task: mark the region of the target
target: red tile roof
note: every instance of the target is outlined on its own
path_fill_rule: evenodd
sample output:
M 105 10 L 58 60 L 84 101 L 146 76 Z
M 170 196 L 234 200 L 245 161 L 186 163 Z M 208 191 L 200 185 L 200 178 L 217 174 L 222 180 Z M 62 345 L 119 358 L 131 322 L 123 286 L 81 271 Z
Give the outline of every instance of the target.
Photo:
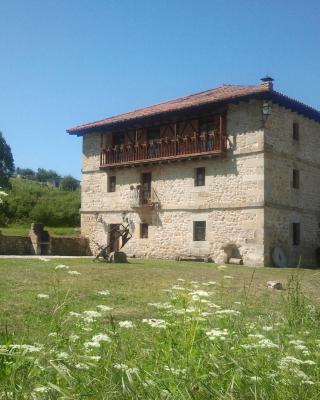
M 273 90 L 271 85 L 267 83 L 263 83 L 258 85 L 249 85 L 245 86 L 237 85 L 226 85 L 213 89 L 168 101 L 126 113 L 114 116 L 108 118 L 67 129 L 67 133 L 80 135 L 87 131 L 91 131 L 95 129 L 103 128 L 107 128 L 115 124 L 136 121 L 147 117 L 156 116 L 166 113 L 185 110 L 184 109 L 203 106 L 209 104 L 228 102 L 239 100 L 265 94 L 267 98 L 273 99 L 286 106 L 304 114 L 309 111 L 309 117 L 320 121 L 320 112 L 312 108 Z

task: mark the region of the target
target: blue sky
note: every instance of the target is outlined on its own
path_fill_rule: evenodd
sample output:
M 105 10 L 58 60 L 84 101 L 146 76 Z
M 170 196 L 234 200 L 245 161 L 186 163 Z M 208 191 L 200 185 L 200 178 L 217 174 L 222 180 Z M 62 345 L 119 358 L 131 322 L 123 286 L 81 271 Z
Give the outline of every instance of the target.
M 81 139 L 66 134 L 66 128 L 165 100 L 218 86 L 224 83 L 243 84 L 256 84 L 263 75 L 269 74 L 275 78 L 275 88 L 320 110 L 320 2 L 315 0 L 302 1 L 204 0 L 148 0 L 0 0 L 0 129 L 11 146 L 16 166 L 36 168 L 41 167 L 55 169 L 61 174 L 81 175 Z

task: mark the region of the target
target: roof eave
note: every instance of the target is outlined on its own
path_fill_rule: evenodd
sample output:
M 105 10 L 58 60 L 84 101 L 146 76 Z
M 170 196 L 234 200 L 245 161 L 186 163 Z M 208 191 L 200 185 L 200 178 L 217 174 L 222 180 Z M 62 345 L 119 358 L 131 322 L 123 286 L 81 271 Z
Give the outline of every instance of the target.
M 104 123 L 98 126 L 92 126 L 88 123 L 88 127 L 71 128 L 66 130 L 70 135 L 82 136 L 86 134 L 103 130 L 123 129 L 133 127 L 145 123 L 155 122 L 160 119 L 169 119 L 174 120 L 173 115 L 178 118 L 184 114 L 199 111 L 205 111 L 209 108 L 213 107 L 216 109 L 224 107 L 230 104 L 237 103 L 241 101 L 248 101 L 252 99 L 256 99 L 271 100 L 293 111 L 303 115 L 317 122 L 320 122 L 320 111 L 306 105 L 296 100 L 290 98 L 276 91 L 260 91 L 262 92 L 253 93 L 217 101 L 217 100 L 203 104 L 186 107 L 177 110 L 173 110 L 155 113 L 148 116 L 143 116 L 121 121 L 108 123 Z

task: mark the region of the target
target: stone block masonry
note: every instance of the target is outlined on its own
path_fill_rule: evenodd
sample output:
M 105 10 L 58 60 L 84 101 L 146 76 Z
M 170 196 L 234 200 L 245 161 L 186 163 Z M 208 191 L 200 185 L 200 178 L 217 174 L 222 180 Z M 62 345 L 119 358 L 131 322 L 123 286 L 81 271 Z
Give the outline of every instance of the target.
M 225 262 L 227 255 L 224 248 L 231 245 L 236 248 L 246 264 L 257 265 L 264 264 L 264 161 L 264 135 L 261 118 L 261 101 L 251 101 L 230 106 L 227 114 L 228 150 L 226 157 L 197 160 L 104 171 L 99 169 L 99 157 L 101 146 L 101 134 L 92 134 L 84 135 L 83 152 L 83 172 L 81 218 L 82 234 L 90 239 L 90 243 L 93 253 L 97 251 L 95 243 L 108 244 L 108 231 L 111 224 L 122 223 L 123 212 L 133 223 L 133 237 L 123 249 L 131 256 L 150 258 L 165 258 L 174 259 L 180 256 L 210 257 L 217 262 Z M 161 206 L 160 210 L 141 209 L 135 210 L 130 207 L 130 186 L 138 186 L 143 172 L 152 173 L 152 187 L 158 196 Z M 206 239 L 202 241 L 193 241 L 193 229 L 195 221 L 206 221 Z M 195 168 L 204 167 L 206 175 L 205 186 L 195 186 L 194 181 Z M 116 191 L 109 194 L 107 184 L 109 175 L 116 175 Z M 148 238 L 140 238 L 140 226 L 143 222 L 148 224 Z

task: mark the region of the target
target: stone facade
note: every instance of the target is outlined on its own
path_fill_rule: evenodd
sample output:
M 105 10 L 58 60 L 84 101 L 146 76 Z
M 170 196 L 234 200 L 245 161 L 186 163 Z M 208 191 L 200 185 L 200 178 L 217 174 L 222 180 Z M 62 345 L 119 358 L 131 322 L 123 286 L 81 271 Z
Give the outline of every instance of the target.
M 226 157 L 195 160 L 106 171 L 100 170 L 99 157 L 103 138 L 99 133 L 84 134 L 83 149 L 82 218 L 82 234 L 89 237 L 94 251 L 96 243 L 107 244 L 110 224 L 121 223 L 124 213 L 133 223 L 133 237 L 124 248 L 128 255 L 151 258 L 174 258 L 181 256 L 211 257 L 214 261 L 223 262 L 226 257 L 225 247 L 232 245 L 236 248 L 246 264 L 257 265 L 264 265 L 264 133 L 260 101 L 251 101 L 230 106 L 227 115 L 228 151 Z M 159 210 L 149 209 L 133 210 L 130 206 L 130 186 L 140 184 L 140 175 L 145 172 L 152 172 L 152 187 L 158 196 L 161 206 Z M 206 221 L 206 241 L 193 241 L 193 221 Z M 197 167 L 205 167 L 206 173 L 205 186 L 195 187 L 194 182 L 194 174 Z M 116 175 L 116 190 L 113 194 L 107 192 L 108 174 Z M 140 238 L 140 223 L 149 224 L 147 240 Z
M 320 220 L 319 210 L 320 188 L 319 181 L 320 154 L 317 150 L 320 123 L 273 103 L 271 115 L 263 115 L 263 100 L 254 99 L 228 105 L 227 118 L 228 149 L 225 157 L 193 160 L 110 170 L 100 170 L 100 153 L 102 144 L 108 140 L 104 134 L 94 133 L 83 134 L 83 148 L 82 219 L 82 234 L 89 237 L 93 253 L 97 250 L 96 244 L 107 244 L 110 225 L 121 223 L 124 215 L 132 221 L 133 237 L 124 248 L 129 256 L 152 258 L 175 258 L 181 256 L 211 257 L 215 262 L 223 262 L 231 255 L 225 250 L 231 246 L 247 265 L 272 265 L 271 252 L 278 245 L 286 254 L 289 266 L 302 265 L 317 265 L 316 250 L 319 246 Z M 152 173 L 152 186 L 161 202 L 159 209 L 133 209 L 130 205 L 130 186 L 138 186 L 143 172 Z M 193 241 L 193 221 L 206 221 L 206 241 Z M 206 175 L 205 186 L 195 187 L 194 174 L 197 167 L 205 167 Z M 293 245 L 292 223 L 300 223 L 300 244 Z M 116 191 L 112 193 L 107 192 L 108 175 L 116 175 Z M 299 170 L 299 189 L 292 188 L 292 169 Z M 142 223 L 148 224 L 148 239 L 140 238 L 140 227 Z M 294 122 L 299 124 L 299 140 L 293 140 L 292 131 Z
M 273 103 L 272 114 L 265 127 L 265 264 L 271 264 L 271 251 L 274 246 L 281 246 L 288 258 L 288 265 L 294 266 L 298 264 L 312 266 L 317 265 L 315 250 L 320 246 L 320 187 L 319 183 L 320 173 L 320 154 L 318 150 L 319 144 L 320 124 L 301 115 L 288 110 Z M 300 223 L 300 245 L 293 245 L 293 223 Z M 293 169 L 299 171 L 299 188 L 293 188 Z M 299 140 L 293 140 L 293 123 L 297 123 L 299 127 Z

